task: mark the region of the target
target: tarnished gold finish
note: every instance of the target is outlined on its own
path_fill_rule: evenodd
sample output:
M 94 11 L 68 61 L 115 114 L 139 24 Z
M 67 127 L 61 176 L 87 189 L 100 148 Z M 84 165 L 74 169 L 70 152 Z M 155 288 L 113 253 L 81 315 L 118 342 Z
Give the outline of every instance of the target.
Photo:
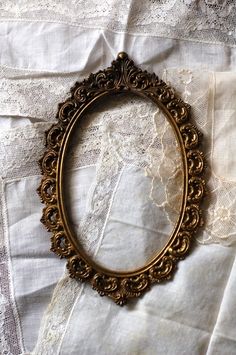
M 55 124 L 46 133 L 46 151 L 40 162 L 43 177 L 38 192 L 42 201 L 46 206 L 43 210 L 42 222 L 52 234 L 51 241 L 51 250 L 61 257 L 68 258 L 67 266 L 71 277 L 84 281 L 90 282 L 92 286 L 102 296 L 106 295 L 113 299 L 117 304 L 122 305 L 126 303 L 128 299 L 138 297 L 148 290 L 152 284 L 171 278 L 177 262 L 185 256 L 189 249 L 194 234 L 199 226 L 203 224 L 201 212 L 199 205 L 205 193 L 205 183 L 202 177 L 204 166 L 203 155 L 199 147 L 201 135 L 195 126 L 189 122 L 190 106 L 184 103 L 181 99 L 176 97 L 172 89 L 155 75 L 137 68 L 124 52 L 118 54 L 117 59 L 111 63 L 111 67 L 90 75 L 88 79 L 81 82 L 77 82 L 71 90 L 71 97 L 59 106 L 57 117 L 59 122 Z M 179 218 L 171 236 L 163 249 L 148 263 L 142 268 L 130 272 L 118 272 L 101 267 L 88 257 L 81 248 L 69 223 L 63 199 L 63 164 L 66 157 L 66 150 L 70 136 L 77 121 L 83 119 L 86 109 L 102 97 L 115 94 L 131 92 L 150 99 L 164 112 L 172 127 L 179 143 L 183 164 L 184 182 L 182 203 Z

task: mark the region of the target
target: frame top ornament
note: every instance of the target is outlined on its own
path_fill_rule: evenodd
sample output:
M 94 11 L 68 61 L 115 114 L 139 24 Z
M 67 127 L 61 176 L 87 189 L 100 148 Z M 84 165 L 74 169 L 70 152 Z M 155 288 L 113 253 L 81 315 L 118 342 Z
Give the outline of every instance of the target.
M 205 182 L 203 178 L 204 162 L 203 154 L 200 148 L 200 142 L 202 135 L 190 121 L 190 106 L 174 95 L 173 89 L 155 75 L 136 67 L 126 53 L 121 52 L 108 68 L 91 75 L 82 82 L 76 82 L 71 89 L 71 96 L 63 103 L 59 104 L 57 116 L 58 122 L 51 127 L 46 133 L 46 150 L 39 163 L 42 171 L 42 179 L 38 191 L 41 200 L 45 205 L 41 221 L 52 234 L 51 239 L 51 250 L 62 258 L 67 258 L 67 266 L 70 276 L 81 281 L 88 281 L 101 296 L 107 296 L 114 300 L 118 305 L 123 305 L 130 299 L 140 296 L 149 289 L 151 285 L 171 278 L 178 260 L 183 259 L 189 250 L 194 235 L 203 222 L 200 204 L 205 194 Z M 76 238 L 68 219 L 63 198 L 63 164 L 66 158 L 66 154 L 69 138 L 73 133 L 76 121 L 82 120 L 87 109 L 97 101 L 105 96 L 129 92 L 150 99 L 162 110 L 174 130 L 180 149 L 183 165 L 184 182 L 182 203 L 179 217 L 176 225 L 168 241 L 162 250 L 155 255 L 153 259 L 141 268 L 133 271 L 119 272 L 104 268 L 97 264 L 85 254 Z

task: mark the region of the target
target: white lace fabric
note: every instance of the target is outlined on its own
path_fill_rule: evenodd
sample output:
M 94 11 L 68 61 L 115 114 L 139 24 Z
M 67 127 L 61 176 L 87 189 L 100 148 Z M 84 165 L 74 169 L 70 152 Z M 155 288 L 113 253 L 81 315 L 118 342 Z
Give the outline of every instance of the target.
M 222 354 L 233 355 L 235 350 L 236 326 L 232 311 L 235 307 L 235 247 L 236 233 L 235 218 L 236 182 L 234 145 L 235 87 L 236 78 L 233 72 L 220 73 L 216 71 L 235 69 L 235 3 L 229 0 L 179 1 L 93 1 L 85 3 L 81 1 L 25 1 L 7 0 L 0 4 L 0 43 L 2 47 L 0 74 L 0 173 L 1 177 L 0 234 L 0 353 L 10 355 L 75 355 L 79 353 L 99 355 L 140 354 Z M 125 49 L 138 65 L 163 77 L 192 108 L 192 118 L 204 135 L 204 151 L 208 165 L 207 174 L 209 194 L 204 207 L 205 226 L 196 237 L 197 244 L 190 256 L 180 263 L 173 282 L 156 286 L 136 303 L 121 309 L 98 295 L 87 286 L 72 280 L 64 270 L 64 262 L 50 252 L 50 236 L 39 222 L 43 208 L 35 191 L 40 181 L 40 172 L 37 162 L 44 150 L 44 133 L 55 119 L 58 103 L 64 101 L 73 83 L 109 64 L 119 51 Z M 151 254 L 152 237 L 157 232 L 166 237 L 176 220 L 181 196 L 181 163 L 173 133 L 163 116 L 151 105 L 140 100 L 118 99 L 90 114 L 74 136 L 69 156 L 66 177 L 70 190 L 68 202 L 72 220 L 85 248 L 98 262 L 118 268 L 124 260 L 124 267 L 143 264 Z M 157 217 L 167 226 L 160 231 Z M 132 211 L 130 207 L 133 198 L 137 202 Z M 125 193 L 129 204 L 122 202 Z M 161 246 L 154 237 L 156 249 Z M 124 239 L 129 251 L 124 249 Z
M 65 75 L 61 74 L 54 77 L 48 77 L 49 73 L 41 73 L 25 71 L 19 71 L 2 67 L 0 74 L 1 79 L 0 82 L 0 89 L 2 93 L 0 98 L 1 112 L 1 116 L 7 116 L 11 111 L 11 116 L 16 116 L 37 118 L 38 121 L 52 121 L 55 119 L 55 115 L 58 103 L 64 100 L 68 97 L 70 88 L 76 80 L 78 80 L 79 75 L 73 73 Z
M 72 1 L 68 4 L 65 0 L 59 2 L 46 0 L 25 0 L 20 3 L 16 0 L 6 0 L 0 6 L 0 19 L 3 21 L 15 20 L 32 21 L 44 21 L 68 24 L 75 26 L 108 29 L 114 31 L 125 31 L 136 34 L 142 33 L 151 35 L 188 40 L 203 41 L 212 43 L 222 43 L 235 46 L 236 42 L 235 24 L 236 6 L 233 0 L 202 0 L 198 1 L 190 0 L 169 0 L 155 1 L 151 0 L 145 1 L 135 0 L 123 1 L 104 1 L 94 0 L 85 5 L 83 0 L 77 1 Z

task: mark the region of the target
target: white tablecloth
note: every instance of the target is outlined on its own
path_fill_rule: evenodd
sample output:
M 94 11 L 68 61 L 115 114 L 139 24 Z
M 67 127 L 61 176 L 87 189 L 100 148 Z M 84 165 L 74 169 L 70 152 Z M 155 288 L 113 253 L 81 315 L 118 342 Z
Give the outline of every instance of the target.
M 146 354 L 167 355 L 236 354 L 236 319 L 234 315 L 236 304 L 236 265 L 235 258 L 236 224 L 236 160 L 235 156 L 236 134 L 236 48 L 235 18 L 236 6 L 232 1 L 194 1 L 188 0 L 142 1 L 71 1 L 69 5 L 64 1 L 19 1 L 7 0 L 0 4 L 0 195 L 1 199 L 0 212 L 0 354 L 24 355 L 73 354 L 121 355 Z M 40 171 L 37 163 L 44 150 L 44 133 L 55 120 L 58 103 L 64 101 L 73 83 L 109 65 L 119 51 L 125 51 L 142 68 L 157 74 L 172 85 L 180 96 L 192 106 L 192 118 L 204 134 L 204 149 L 209 167 L 207 171 L 209 196 L 204 206 L 205 227 L 197 235 L 194 249 L 184 261 L 180 262 L 173 281 L 155 286 L 141 298 L 121 308 L 107 298 L 102 298 L 86 284 L 82 284 L 69 278 L 65 269 L 65 262 L 50 252 L 50 236 L 40 222 L 42 206 L 36 191 L 40 181 Z M 165 240 L 175 219 L 179 191 L 175 185 L 179 178 L 175 145 L 166 121 L 153 105 L 140 99 L 131 97 L 125 100 L 115 99 L 90 114 L 90 119 L 76 134 L 68 161 L 67 183 L 68 193 L 68 206 L 71 210 L 72 221 L 89 253 L 98 261 L 114 268 L 141 266 Z

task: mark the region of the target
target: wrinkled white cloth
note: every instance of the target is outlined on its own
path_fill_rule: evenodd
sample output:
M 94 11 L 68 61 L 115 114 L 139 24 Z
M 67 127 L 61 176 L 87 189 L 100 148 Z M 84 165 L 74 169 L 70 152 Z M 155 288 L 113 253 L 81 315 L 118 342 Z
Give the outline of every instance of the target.
M 234 316 L 236 287 L 235 243 L 236 239 L 235 211 L 236 191 L 235 144 L 236 130 L 234 119 L 236 114 L 235 5 L 232 1 L 186 1 L 168 0 L 160 2 L 150 1 L 93 1 L 88 4 L 83 1 L 72 2 L 69 6 L 63 1 L 23 1 L 20 6 L 17 1 L 7 0 L 0 8 L 0 88 L 0 219 L 0 354 L 24 355 L 75 354 L 119 355 L 123 354 L 172 355 L 225 354 L 236 354 L 236 321 Z M 64 101 L 73 83 L 109 65 L 119 52 L 124 50 L 142 68 L 157 74 L 172 85 L 180 96 L 192 106 L 192 118 L 204 134 L 204 149 L 209 166 L 208 173 L 209 199 L 204 206 L 205 228 L 197 235 L 195 248 L 187 258 L 179 264 L 173 281 L 155 286 L 141 298 L 121 308 L 107 298 L 102 298 L 86 284 L 82 284 L 69 278 L 65 270 L 65 261 L 58 258 L 50 251 L 50 235 L 40 223 L 42 205 L 36 192 L 41 177 L 37 163 L 44 150 L 44 133 L 55 119 L 58 103 Z M 181 192 L 175 185 L 181 178 L 176 143 L 164 117 L 152 104 L 136 98 L 116 99 L 92 112 L 88 123 L 76 130 L 69 157 L 66 176 L 67 202 L 73 224 L 80 234 L 86 250 L 99 262 L 113 268 L 133 268 L 144 264 L 167 238 L 178 213 L 178 199 Z M 110 181 L 104 185 L 104 176 Z

